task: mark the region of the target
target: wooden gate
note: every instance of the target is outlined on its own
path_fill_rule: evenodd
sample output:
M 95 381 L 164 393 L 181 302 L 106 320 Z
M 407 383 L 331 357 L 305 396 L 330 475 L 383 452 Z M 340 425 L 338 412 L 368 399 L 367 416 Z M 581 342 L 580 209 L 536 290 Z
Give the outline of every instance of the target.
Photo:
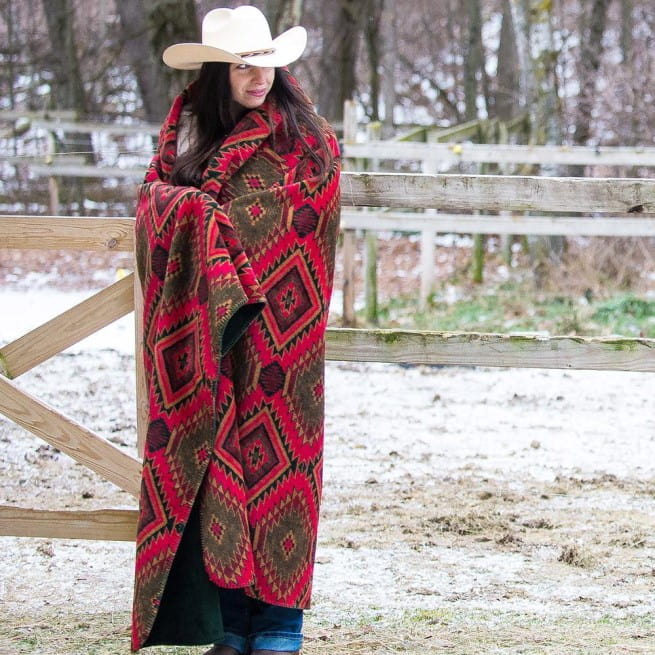
M 349 208 L 382 207 L 421 210 L 426 208 L 465 211 L 578 212 L 627 215 L 638 218 L 655 213 L 655 179 L 605 179 L 344 173 L 342 177 L 342 205 Z M 491 334 L 349 329 L 329 329 L 327 337 L 327 359 L 335 360 L 458 365 L 644 371 L 655 372 L 655 339 L 622 338 L 547 337 Z M 0 412 L 135 497 L 138 496 L 141 462 L 121 451 L 101 437 L 21 389 L 13 381 L 18 376 L 136 308 L 135 316 L 140 317 L 140 292 L 132 274 L 0 349 Z M 0 216 L 0 232 L 3 248 L 117 251 L 133 252 L 133 218 L 95 218 Z M 125 540 L 133 540 L 136 532 L 136 510 L 52 511 L 0 506 L 0 535 Z M 140 321 L 136 320 L 137 409 L 137 441 L 141 452 L 145 396 L 140 367 Z

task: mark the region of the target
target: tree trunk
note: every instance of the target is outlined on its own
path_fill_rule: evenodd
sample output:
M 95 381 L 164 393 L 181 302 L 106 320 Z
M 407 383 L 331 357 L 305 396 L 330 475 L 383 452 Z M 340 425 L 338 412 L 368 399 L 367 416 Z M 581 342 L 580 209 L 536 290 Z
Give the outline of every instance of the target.
M 620 28 L 620 45 L 622 58 L 623 80 L 624 87 L 628 88 L 632 99 L 637 98 L 641 96 L 642 80 L 634 73 L 637 68 L 635 64 L 636 54 L 634 44 L 634 5 L 633 0 L 625 0 L 621 3 Z M 630 115 L 630 121 L 631 127 L 628 138 L 624 138 L 624 146 L 630 146 L 639 142 L 639 110 L 634 104 Z
M 190 80 L 194 73 L 173 70 L 164 65 L 161 58 L 164 48 L 176 42 L 193 42 L 201 39 L 193 0 L 181 0 L 174 2 L 167 0 L 145 0 L 141 3 L 130 0 L 115 0 L 124 36 L 124 46 L 130 63 L 133 68 L 142 99 L 145 119 L 150 122 L 159 123 L 165 116 L 172 100 Z
M 363 15 L 367 5 L 359 0 L 338 0 L 322 3 L 321 8 L 323 30 L 320 84 L 317 95 L 319 112 L 330 122 L 342 121 L 344 101 L 353 97 L 356 87 L 355 68 Z
M 42 4 L 46 20 L 51 46 L 51 64 L 55 82 L 52 86 L 52 93 L 55 106 L 60 109 L 75 109 L 81 117 L 87 115 L 89 105 L 83 82 L 75 37 L 75 18 L 72 0 L 43 0 Z
M 517 63 L 517 50 L 515 32 L 511 13 L 510 0 L 503 0 L 503 10 L 498 53 L 497 79 L 494 103 L 495 114 L 501 121 L 508 121 L 520 112 L 519 103 L 519 69 Z
M 591 120 L 594 103 L 596 86 L 603 48 L 603 37 L 606 25 L 608 6 L 612 0 L 594 0 L 588 28 L 580 36 L 582 44 L 578 68 L 579 72 L 580 88 L 575 130 L 573 139 L 576 144 L 586 145 L 591 135 Z
M 530 142 L 540 144 L 560 144 L 562 132 L 555 66 L 557 55 L 553 48 L 552 29 L 552 4 L 537 0 L 516 0 L 510 4 L 512 16 L 516 31 L 518 61 L 521 69 L 522 92 L 524 103 L 530 114 Z M 560 235 L 549 237 L 529 237 L 530 253 L 535 283 L 538 288 L 542 288 L 547 281 L 549 262 L 558 261 L 564 249 L 564 240 Z M 557 175 L 558 171 L 557 166 L 541 166 L 541 175 Z
M 484 66 L 482 44 L 482 24 L 480 0 L 466 0 L 468 19 L 468 34 L 464 64 L 465 119 L 469 121 L 474 120 L 478 117 L 477 102 L 478 94 L 478 74 L 482 72 Z
M 15 7 L 12 2 L 8 2 L 2 6 L 2 16 L 6 25 L 7 33 L 7 43 L 0 48 L 3 58 L 6 63 L 6 82 L 2 85 L 8 90 L 9 100 L 9 109 L 15 109 L 15 103 L 14 81 L 17 77 L 16 70 L 17 54 L 21 51 L 16 38 L 15 11 Z
M 51 47 L 51 65 L 55 83 L 51 85 L 54 109 L 71 109 L 76 111 L 78 117 L 85 117 L 89 112 L 89 104 L 83 81 L 75 36 L 75 16 L 72 0 L 43 0 L 43 6 Z M 95 160 L 91 135 L 87 133 L 65 133 L 63 141 L 55 134 L 53 140 L 55 152 L 73 152 L 84 157 L 87 162 L 91 163 Z M 59 196 L 63 204 L 68 206 L 67 211 L 83 215 L 85 211 L 85 195 L 84 181 L 80 178 L 67 178 L 59 188 L 63 192 Z
M 364 17 L 364 34 L 368 57 L 370 76 L 370 107 L 369 116 L 372 121 L 380 121 L 380 95 L 381 35 L 381 21 L 384 10 L 385 0 L 367 0 L 367 6 Z
M 269 21 L 274 38 L 291 27 L 301 24 L 304 7 L 304 0 L 266 0 L 266 4 L 265 13 Z
M 623 0 L 621 3 L 621 9 L 620 44 L 622 56 L 622 62 L 625 63 L 632 61 L 633 55 L 633 33 L 634 27 L 633 8 L 633 0 Z
M 387 2 L 382 21 L 382 41 L 384 45 L 382 56 L 384 73 L 381 83 L 381 90 L 384 106 L 383 134 L 381 138 L 391 138 L 395 131 L 394 120 L 394 109 L 396 105 L 397 95 L 396 84 L 397 72 L 398 50 L 396 33 L 397 23 L 397 4 Z

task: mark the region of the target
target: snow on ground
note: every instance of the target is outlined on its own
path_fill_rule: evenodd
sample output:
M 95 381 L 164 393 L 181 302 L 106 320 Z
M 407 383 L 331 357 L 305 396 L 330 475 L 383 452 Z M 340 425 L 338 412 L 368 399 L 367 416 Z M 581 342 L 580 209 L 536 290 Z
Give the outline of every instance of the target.
M 652 374 L 621 372 L 487 369 L 328 362 L 326 374 L 326 436 L 323 516 L 317 558 L 313 620 L 320 625 L 343 624 L 377 613 L 449 607 L 464 615 L 471 611 L 530 612 L 540 615 L 645 616 L 655 611 L 652 583 L 655 566 L 655 415 L 652 409 Z M 128 610 L 131 602 L 132 544 L 0 538 L 0 602 L 8 613 L 63 603 L 71 611 L 92 605 L 115 611 Z M 132 316 L 127 316 L 20 378 L 17 383 L 93 428 L 134 455 L 133 352 Z M 42 507 L 134 507 L 132 500 L 4 419 L 0 419 L 0 489 L 3 503 Z M 0 343 L 7 343 L 90 294 L 41 288 L 26 290 L 0 289 Z

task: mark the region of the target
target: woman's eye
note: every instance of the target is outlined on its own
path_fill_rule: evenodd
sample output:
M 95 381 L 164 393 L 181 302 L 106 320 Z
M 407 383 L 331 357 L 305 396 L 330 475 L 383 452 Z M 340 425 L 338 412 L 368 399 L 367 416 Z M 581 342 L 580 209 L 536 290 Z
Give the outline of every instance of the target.
M 236 68 L 238 69 L 236 70 L 245 70 L 251 67 L 247 64 L 237 64 Z

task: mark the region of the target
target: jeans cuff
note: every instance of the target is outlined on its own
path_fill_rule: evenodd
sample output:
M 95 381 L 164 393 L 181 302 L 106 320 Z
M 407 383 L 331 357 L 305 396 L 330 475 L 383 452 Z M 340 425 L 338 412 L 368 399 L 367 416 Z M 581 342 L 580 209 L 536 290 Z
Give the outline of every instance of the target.
M 225 632 L 223 638 L 220 643 L 222 645 L 229 646 L 235 649 L 242 654 L 246 653 L 248 642 L 247 638 L 230 632 Z
M 303 640 L 302 634 L 295 633 L 275 632 L 264 632 L 251 635 L 250 640 L 250 646 L 252 650 L 271 650 L 280 652 L 293 653 L 300 650 L 302 646 Z

